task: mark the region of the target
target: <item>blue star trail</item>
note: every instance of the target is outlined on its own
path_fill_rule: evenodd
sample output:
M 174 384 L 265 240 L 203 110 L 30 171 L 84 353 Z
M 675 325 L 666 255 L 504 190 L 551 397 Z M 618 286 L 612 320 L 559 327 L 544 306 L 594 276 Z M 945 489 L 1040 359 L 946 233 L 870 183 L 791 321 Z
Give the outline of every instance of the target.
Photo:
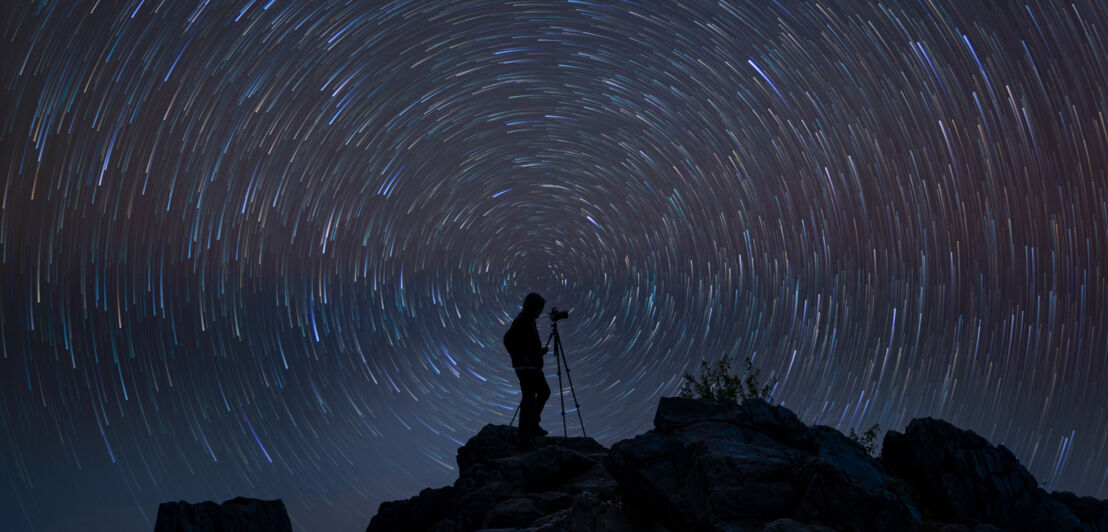
M 298 530 L 362 530 L 379 505 L 455 479 L 454 450 L 486 423 L 508 423 L 520 393 L 500 338 L 530 290 L 571 315 L 560 328 L 587 432 L 606 445 L 649 429 L 658 398 L 676 394 L 682 374 L 724 354 L 747 358 L 778 382 L 773 395 L 808 423 L 901 430 L 912 417 L 939 416 L 1009 447 L 1046 487 L 1108 498 L 1108 5 L 1101 2 L 968 2 L 943 0 L 873 2 L 251 1 L 11 1 L 1 7 L 0 226 L 0 511 L 7 530 L 140 530 L 153 528 L 158 502 L 282 497 Z M 558 416 L 556 390 L 543 415 L 552 430 Z

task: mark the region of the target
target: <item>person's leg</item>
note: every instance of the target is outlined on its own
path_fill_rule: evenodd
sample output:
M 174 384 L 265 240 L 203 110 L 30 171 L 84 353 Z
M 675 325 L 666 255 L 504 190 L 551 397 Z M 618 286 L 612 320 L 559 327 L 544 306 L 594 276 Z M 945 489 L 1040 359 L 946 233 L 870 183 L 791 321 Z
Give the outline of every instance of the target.
M 519 379 L 521 391 L 521 396 L 519 418 L 519 429 L 521 433 L 529 432 L 533 425 L 532 419 L 535 409 L 535 400 L 537 395 L 533 387 L 533 378 L 529 375 L 534 370 L 515 370 Z
M 527 369 L 529 370 L 516 370 L 519 378 L 524 397 L 521 403 L 521 411 L 520 424 L 521 430 L 532 432 L 546 433 L 539 425 L 541 411 L 549 397 L 551 392 L 544 375 L 541 370 Z
M 541 428 L 540 423 L 541 412 L 550 396 L 551 392 L 544 375 L 541 371 L 535 371 L 535 381 L 533 384 L 534 395 L 533 400 L 531 427 L 542 434 L 547 432 Z

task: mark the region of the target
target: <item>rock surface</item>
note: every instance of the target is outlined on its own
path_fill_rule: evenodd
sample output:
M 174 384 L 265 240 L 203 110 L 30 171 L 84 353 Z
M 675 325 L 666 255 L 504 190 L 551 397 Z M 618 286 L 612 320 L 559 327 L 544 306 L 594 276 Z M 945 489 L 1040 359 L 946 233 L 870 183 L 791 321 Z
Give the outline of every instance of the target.
M 210 501 L 194 504 L 185 501 L 167 502 L 159 506 L 154 532 L 291 532 L 292 528 L 283 500 L 264 500 L 238 497 L 219 504 Z
M 911 420 L 904 434 L 892 431 L 886 434 L 883 447 L 882 460 L 891 473 L 899 475 L 919 490 L 920 503 L 937 519 L 956 522 L 993 524 L 1005 530 L 1035 530 L 1074 531 L 1090 529 L 1064 503 L 1039 488 L 1035 479 L 1004 445 L 995 447 L 974 432 L 962 430 L 947 422 L 931 418 Z
M 720 403 L 682 398 L 662 398 L 651 431 L 613 445 L 610 451 L 588 438 L 544 438 L 527 451 L 518 448 L 515 428 L 489 424 L 458 450 L 459 479 L 451 486 L 426 490 L 411 499 L 383 503 L 366 531 L 423 530 L 442 532 L 500 529 L 546 531 L 625 531 L 696 530 L 761 532 L 853 530 L 862 531 L 916 531 L 1075 530 L 1108 532 L 1108 502 L 1067 493 L 1046 493 L 1006 448 L 993 446 L 976 434 L 932 418 L 913 420 L 903 433 L 888 432 L 880 459 L 873 458 L 857 443 L 828 426 L 807 427 L 788 409 L 758 400 Z

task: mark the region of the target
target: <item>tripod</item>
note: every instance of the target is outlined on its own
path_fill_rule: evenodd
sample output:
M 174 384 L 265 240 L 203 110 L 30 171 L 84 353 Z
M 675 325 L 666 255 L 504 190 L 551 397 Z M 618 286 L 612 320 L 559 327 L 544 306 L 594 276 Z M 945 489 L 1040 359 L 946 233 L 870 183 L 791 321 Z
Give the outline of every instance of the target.
M 563 435 L 568 444 L 568 432 L 565 418 L 566 414 L 564 396 L 564 388 L 562 384 L 562 367 L 565 366 L 565 372 L 566 376 L 582 430 L 583 436 L 587 437 L 575 391 L 570 374 L 569 364 L 566 360 L 559 332 L 557 326 L 557 321 L 552 321 L 552 331 L 545 346 L 549 347 L 551 340 L 555 341 L 553 354 L 557 362 L 557 368 L 559 387 L 559 391 L 561 406 L 561 413 L 563 424 Z

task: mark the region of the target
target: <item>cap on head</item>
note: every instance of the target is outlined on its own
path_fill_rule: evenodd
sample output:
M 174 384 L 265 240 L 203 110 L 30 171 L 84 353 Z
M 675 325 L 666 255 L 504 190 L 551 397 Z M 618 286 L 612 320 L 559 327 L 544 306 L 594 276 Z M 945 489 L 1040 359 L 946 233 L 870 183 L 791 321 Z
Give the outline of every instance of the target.
M 537 293 L 531 292 L 525 298 L 523 304 L 523 311 L 534 311 L 541 312 L 545 304 L 545 299 Z

